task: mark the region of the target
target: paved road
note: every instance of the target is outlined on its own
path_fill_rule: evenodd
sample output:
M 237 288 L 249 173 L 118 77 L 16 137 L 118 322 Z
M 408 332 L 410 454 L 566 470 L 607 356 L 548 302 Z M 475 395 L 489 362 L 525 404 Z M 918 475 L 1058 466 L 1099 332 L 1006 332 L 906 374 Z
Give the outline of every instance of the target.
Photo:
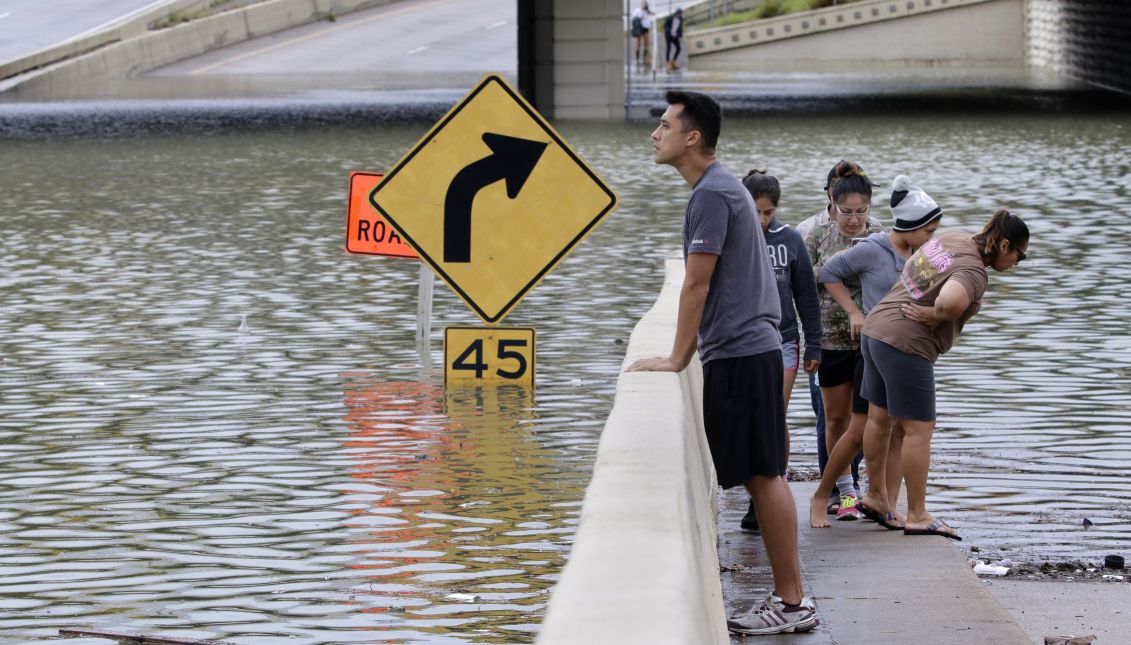
M 516 0 L 410 0 L 345 15 L 332 22 L 320 22 L 231 46 L 157 70 L 149 76 L 187 76 L 200 77 L 340 74 L 345 73 L 367 76 L 392 74 L 402 78 L 412 74 L 442 74 L 491 71 L 513 73 L 517 66 Z
M 0 3 L 0 63 L 24 56 L 90 31 L 98 30 L 119 19 L 148 7 L 160 4 L 166 0 L 5 0 Z

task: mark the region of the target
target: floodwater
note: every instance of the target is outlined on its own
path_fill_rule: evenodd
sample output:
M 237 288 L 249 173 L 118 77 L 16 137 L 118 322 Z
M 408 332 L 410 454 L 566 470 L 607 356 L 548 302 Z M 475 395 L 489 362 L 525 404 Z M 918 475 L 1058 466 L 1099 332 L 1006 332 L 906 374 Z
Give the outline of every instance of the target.
M 505 323 L 537 328 L 537 390 L 444 391 L 440 376 L 419 366 L 414 344 L 417 266 L 411 261 L 345 255 L 342 250 L 347 171 L 387 169 L 431 124 L 409 121 L 381 125 L 227 130 L 223 126 L 192 134 L 11 140 L 0 143 L 0 258 L 0 474 L 0 642 L 34 642 L 69 626 L 156 633 L 245 643 L 497 643 L 532 642 L 551 589 L 564 563 L 630 331 L 660 290 L 662 259 L 677 249 L 687 189 L 672 169 L 651 164 L 650 124 L 561 124 L 562 134 L 619 194 L 622 206 L 516 308 Z M 1131 550 L 1131 342 L 1124 331 L 1131 307 L 1121 294 L 1131 234 L 1122 206 L 1130 197 L 1131 123 L 1110 115 L 979 114 L 906 117 L 818 116 L 727 120 L 719 157 L 734 171 L 765 167 L 783 180 L 782 220 L 795 223 L 821 207 L 824 174 L 839 157 L 857 158 L 881 185 L 904 172 L 944 205 L 944 226 L 977 229 L 999 205 L 1026 217 L 1034 234 L 1027 262 L 1008 274 L 992 274 L 985 307 L 938 366 L 939 418 L 929 504 L 975 544 L 1022 559 L 1091 558 Z M 790 410 L 796 466 L 815 468 L 812 417 L 800 386 Z M 432 363 L 438 363 L 443 326 L 477 321 L 443 285 L 436 287 Z

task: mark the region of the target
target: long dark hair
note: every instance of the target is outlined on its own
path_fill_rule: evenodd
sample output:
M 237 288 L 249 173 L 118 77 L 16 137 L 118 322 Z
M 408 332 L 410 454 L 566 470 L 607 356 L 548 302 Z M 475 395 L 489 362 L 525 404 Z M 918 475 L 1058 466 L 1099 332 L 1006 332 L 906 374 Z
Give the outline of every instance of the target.
M 1000 242 L 1006 239 L 1009 243 L 1010 249 L 1014 249 L 1028 242 L 1030 235 L 1028 227 L 1022 219 L 1012 214 L 1006 209 L 999 209 L 992 216 L 981 232 L 973 237 L 980 250 L 981 255 L 993 264 L 1001 253 Z

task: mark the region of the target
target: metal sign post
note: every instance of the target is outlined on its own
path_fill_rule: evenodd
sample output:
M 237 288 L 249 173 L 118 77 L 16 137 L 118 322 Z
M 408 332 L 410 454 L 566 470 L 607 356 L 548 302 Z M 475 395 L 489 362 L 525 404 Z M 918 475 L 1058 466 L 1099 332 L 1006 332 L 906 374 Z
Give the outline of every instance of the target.
M 426 262 L 420 262 L 417 317 L 416 344 L 421 367 L 426 370 L 431 369 L 431 360 L 430 345 L 434 274 Z

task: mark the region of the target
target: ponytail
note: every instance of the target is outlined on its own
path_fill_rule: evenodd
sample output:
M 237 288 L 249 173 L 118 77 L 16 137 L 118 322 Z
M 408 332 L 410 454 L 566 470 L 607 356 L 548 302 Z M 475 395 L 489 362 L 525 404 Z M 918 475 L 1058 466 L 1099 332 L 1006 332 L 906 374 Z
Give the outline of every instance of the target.
M 1030 235 L 1029 230 L 1025 222 L 1005 209 L 998 209 L 992 216 L 990 220 L 978 234 L 973 237 L 974 241 L 978 245 L 980 253 L 991 262 L 995 261 L 1001 252 L 1000 245 L 1002 240 L 1008 241 L 1011 248 L 1016 248 L 1028 242 Z

